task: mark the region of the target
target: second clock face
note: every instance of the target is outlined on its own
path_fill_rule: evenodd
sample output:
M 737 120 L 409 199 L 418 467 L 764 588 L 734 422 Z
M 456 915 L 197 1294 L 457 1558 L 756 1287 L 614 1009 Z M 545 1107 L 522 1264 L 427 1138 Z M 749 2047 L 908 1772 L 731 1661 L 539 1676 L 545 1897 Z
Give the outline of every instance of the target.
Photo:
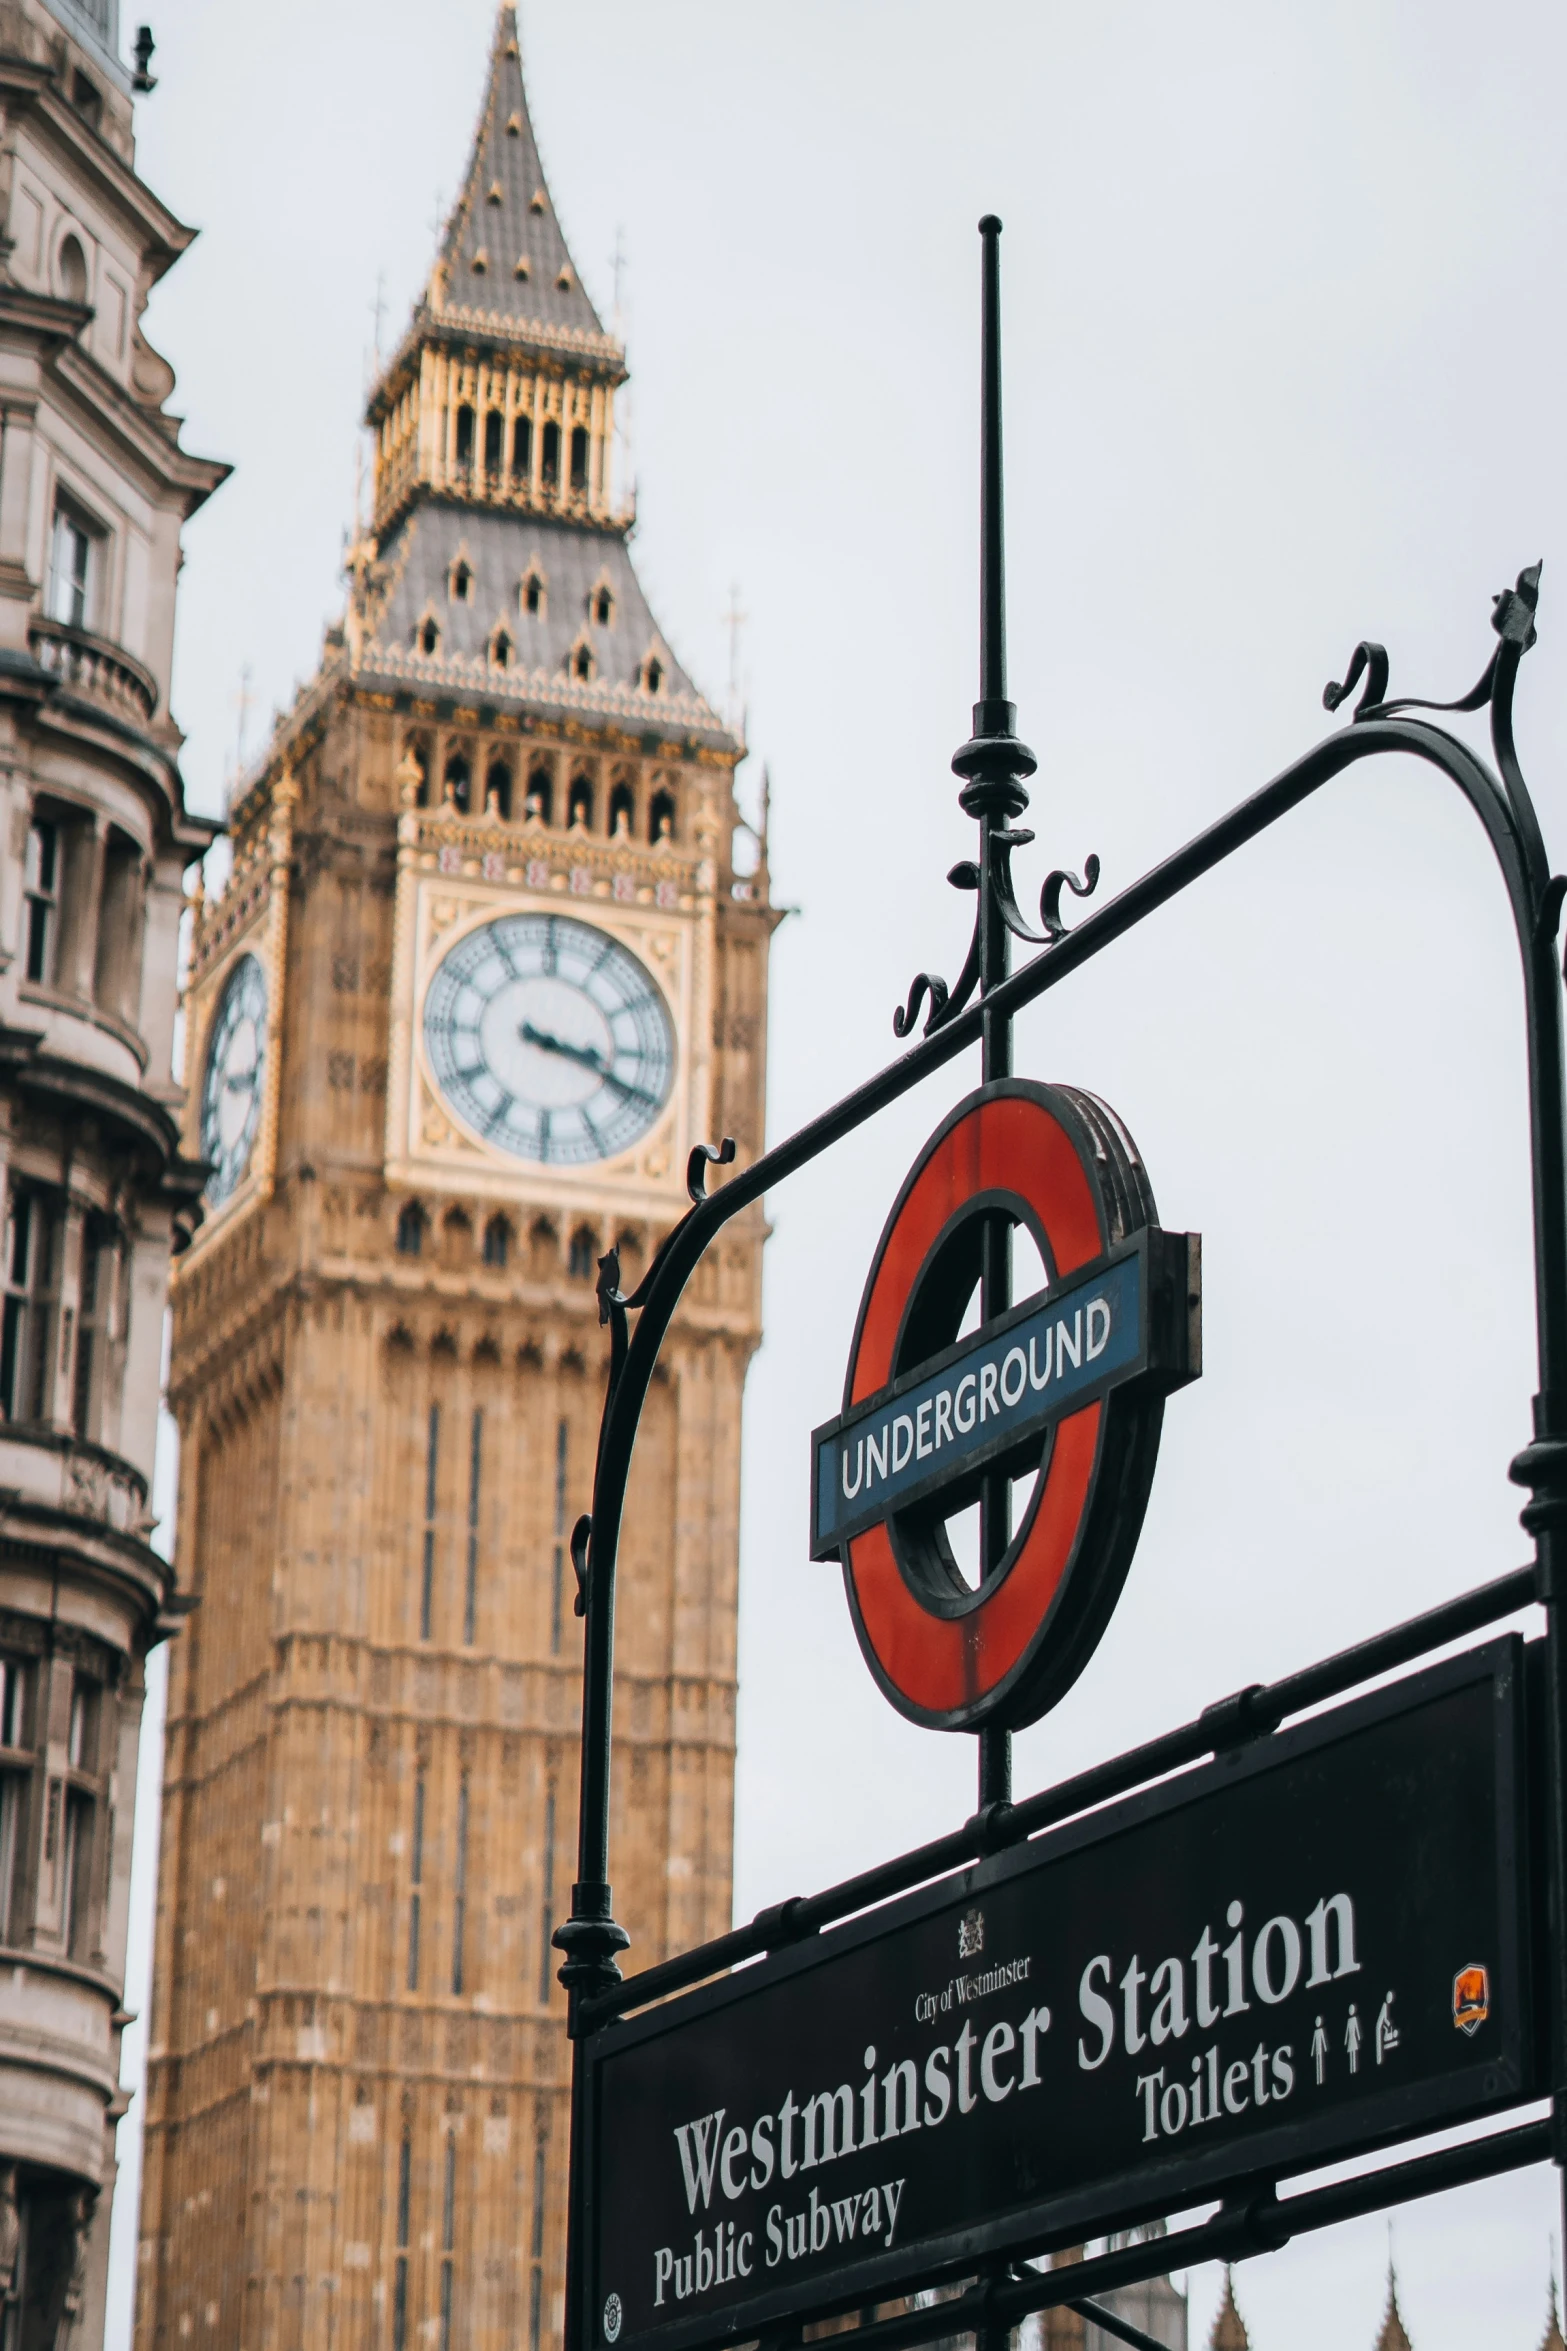
M 212 1170 L 205 1190 L 208 1201 L 216 1207 L 230 1196 L 244 1173 L 259 1125 L 267 1043 L 267 989 L 262 967 L 255 954 L 243 954 L 230 970 L 209 1033 L 200 1104 L 200 1147 Z
M 649 973 L 627 948 L 588 924 L 561 915 L 504 915 L 466 934 L 444 957 L 426 990 L 422 1031 L 432 1071 L 451 1110 L 485 1141 L 515 1158 L 553 1165 L 582 1165 L 618 1155 L 649 1130 L 668 1100 L 674 1072 L 674 1036 L 665 1000 Z

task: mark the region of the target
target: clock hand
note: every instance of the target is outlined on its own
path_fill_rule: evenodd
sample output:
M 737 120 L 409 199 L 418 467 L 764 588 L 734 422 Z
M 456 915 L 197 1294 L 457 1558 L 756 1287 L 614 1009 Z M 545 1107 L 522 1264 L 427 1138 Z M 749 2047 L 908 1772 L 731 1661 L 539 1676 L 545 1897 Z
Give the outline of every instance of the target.
M 636 1087 L 606 1067 L 600 1073 L 606 1082 L 616 1087 L 624 1096 L 653 1108 L 657 1108 L 657 1097 L 643 1089 Z
M 541 1050 L 554 1053 L 584 1066 L 601 1075 L 605 1074 L 602 1058 L 597 1049 L 591 1046 L 580 1046 L 536 1028 L 529 1022 L 524 1021 L 519 1032 L 523 1040 Z
M 254 1068 L 238 1076 L 226 1076 L 224 1080 L 225 1091 L 239 1093 L 253 1090 L 255 1079 L 255 1072 Z
M 585 1066 L 628 1098 L 656 1108 L 658 1098 L 621 1077 L 606 1065 L 598 1049 L 590 1046 L 577 1046 L 538 1029 L 528 1022 L 523 1022 L 520 1031 L 522 1039 L 542 1050 L 554 1052 Z

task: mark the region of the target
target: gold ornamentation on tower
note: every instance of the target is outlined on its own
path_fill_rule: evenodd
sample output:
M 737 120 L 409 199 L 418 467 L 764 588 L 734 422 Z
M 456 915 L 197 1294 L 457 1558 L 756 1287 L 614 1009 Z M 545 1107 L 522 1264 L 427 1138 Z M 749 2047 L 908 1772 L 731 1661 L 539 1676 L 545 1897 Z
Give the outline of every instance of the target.
M 732 1133 L 743 1164 L 761 1148 L 770 911 L 766 870 L 735 872 L 737 742 L 668 650 L 631 567 L 611 475 L 614 392 L 626 370 L 572 269 L 537 158 L 509 6 L 501 12 L 472 162 L 424 298 L 368 407 L 377 450 L 373 524 L 352 555 L 348 613 L 232 811 L 233 874 L 197 916 L 187 1013 L 191 1148 L 211 1163 L 206 1217 L 175 1282 L 171 1397 L 182 1435 L 178 1580 L 201 1603 L 172 1659 L 137 2342 L 318 2344 L 545 2349 L 560 2336 L 568 2064 L 551 1937 L 573 1877 L 580 1659 L 568 1530 L 588 1499 L 605 1358 L 593 1289 L 598 1257 L 618 1245 L 628 1287 L 684 1208 L 683 1160 L 693 1142 Z M 694 1286 L 643 1424 L 623 1558 L 615 1771 L 616 1847 L 633 1861 L 616 1892 L 641 1965 L 723 1929 L 730 1917 L 740 1410 L 745 1370 L 760 1336 L 761 1215 L 739 1219 Z

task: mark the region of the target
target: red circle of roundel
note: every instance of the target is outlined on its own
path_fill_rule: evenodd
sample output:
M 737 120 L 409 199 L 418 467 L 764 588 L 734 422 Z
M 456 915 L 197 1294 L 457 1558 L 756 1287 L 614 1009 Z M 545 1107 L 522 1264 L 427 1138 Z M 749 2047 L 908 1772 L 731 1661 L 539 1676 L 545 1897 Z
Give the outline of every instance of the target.
M 842 1552 L 846 1585 L 861 1649 L 886 1696 L 907 1716 L 929 1727 L 974 1730 L 992 1721 L 1018 1728 L 1054 1705 L 1086 1665 L 1119 1596 L 1146 1506 L 1162 1416 L 1162 1396 L 1117 1390 L 1058 1420 L 1026 1515 L 999 1567 L 975 1592 L 937 1593 L 913 1568 L 910 1543 L 895 1516 L 852 1538 Z M 999 1213 L 1033 1231 L 1052 1283 L 1070 1275 L 1156 1219 L 1152 1197 L 1135 1145 L 1106 1105 L 1075 1089 L 1004 1079 L 960 1104 L 931 1138 L 906 1181 L 878 1246 L 862 1300 L 844 1391 L 846 1411 L 912 1367 L 899 1356 L 920 1308 L 921 1288 L 967 1218 Z

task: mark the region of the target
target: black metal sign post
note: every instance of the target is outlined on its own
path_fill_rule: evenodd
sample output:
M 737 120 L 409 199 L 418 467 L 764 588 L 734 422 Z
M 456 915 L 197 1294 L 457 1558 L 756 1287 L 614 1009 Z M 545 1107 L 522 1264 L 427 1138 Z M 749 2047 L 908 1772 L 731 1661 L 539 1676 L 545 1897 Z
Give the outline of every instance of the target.
M 918 974 L 893 1027 L 922 1039 L 865 1085 L 706 1195 L 707 1165 L 733 1163 L 732 1142 L 691 1153 L 688 1211 L 629 1298 L 612 1251 L 599 1268 L 611 1352 L 592 1503 L 572 1539 L 585 1634 L 578 1876 L 559 1946 L 573 2048 L 566 2351 L 644 2340 L 692 2351 L 752 2336 L 792 2344 L 804 2324 L 942 2279 L 971 2281 L 958 2297 L 861 2326 L 882 2351 L 972 2329 L 988 2351 L 1027 2313 L 1066 2302 L 1130 2343 L 1148 2340 L 1090 2297 L 1174 2266 L 1243 2255 L 1392 2203 L 1567 2153 L 1567 1151 L 1557 939 L 1567 879 L 1552 875 L 1512 737 L 1517 666 L 1534 641 L 1539 566 L 1494 600 L 1495 649 L 1474 689 L 1451 704 L 1389 699 L 1386 652 L 1362 642 L 1327 708 L 1362 688 L 1350 723 L 1069 931 L 1061 898 L 1094 894 L 1098 861 L 1047 876 L 1036 930 L 1021 915 L 1010 870 L 1034 765 L 1006 697 L 997 221 L 983 221 L 981 685 L 971 737 L 953 760 L 980 849 L 949 878 L 977 898 L 973 939 L 956 985 Z M 1282 1682 L 1239 1691 L 1187 1726 L 1042 1793 L 1011 1801 L 1010 1729 L 1053 1703 L 1093 1651 L 1137 1538 L 1166 1394 L 1201 1370 L 1196 1239 L 1160 1232 L 1136 1148 L 1094 1098 L 1012 1078 L 1012 1017 L 1363 758 L 1410 754 L 1458 787 L 1482 823 L 1506 887 L 1520 950 L 1528 1063 L 1538 1367 L 1532 1438 L 1513 1462 L 1532 1563 Z M 840 1412 L 812 1448 L 813 1549 L 842 1559 L 858 1637 L 888 1696 L 916 1719 L 979 1734 L 979 1809 L 953 1833 L 622 1981 L 607 1868 L 616 1559 L 633 1443 L 663 1338 L 697 1262 L 727 1221 L 978 1043 L 983 1083 L 927 1144 L 877 1251 Z M 1551 2113 L 1332 2184 L 1278 2192 L 1311 2166 L 1550 2095 Z M 1535 1602 L 1546 1612 L 1543 1642 L 1502 1642 L 1294 1731 L 1289 1719 Z M 1213 2196 L 1212 2218 L 1058 2271 L 1020 2262 Z M 979 1586 L 961 1585 L 938 1522 L 957 1496 L 980 1501 Z M 1013 1308 L 1009 1236 L 1022 1223 L 1042 1242 L 1046 1291 Z M 1488 710 L 1494 769 L 1432 715 Z M 953 1303 L 979 1280 L 980 1332 L 962 1335 Z M 1014 1529 L 1012 1478 L 1036 1468 L 1034 1496 Z M 1041 951 L 1009 972 L 1012 937 Z

